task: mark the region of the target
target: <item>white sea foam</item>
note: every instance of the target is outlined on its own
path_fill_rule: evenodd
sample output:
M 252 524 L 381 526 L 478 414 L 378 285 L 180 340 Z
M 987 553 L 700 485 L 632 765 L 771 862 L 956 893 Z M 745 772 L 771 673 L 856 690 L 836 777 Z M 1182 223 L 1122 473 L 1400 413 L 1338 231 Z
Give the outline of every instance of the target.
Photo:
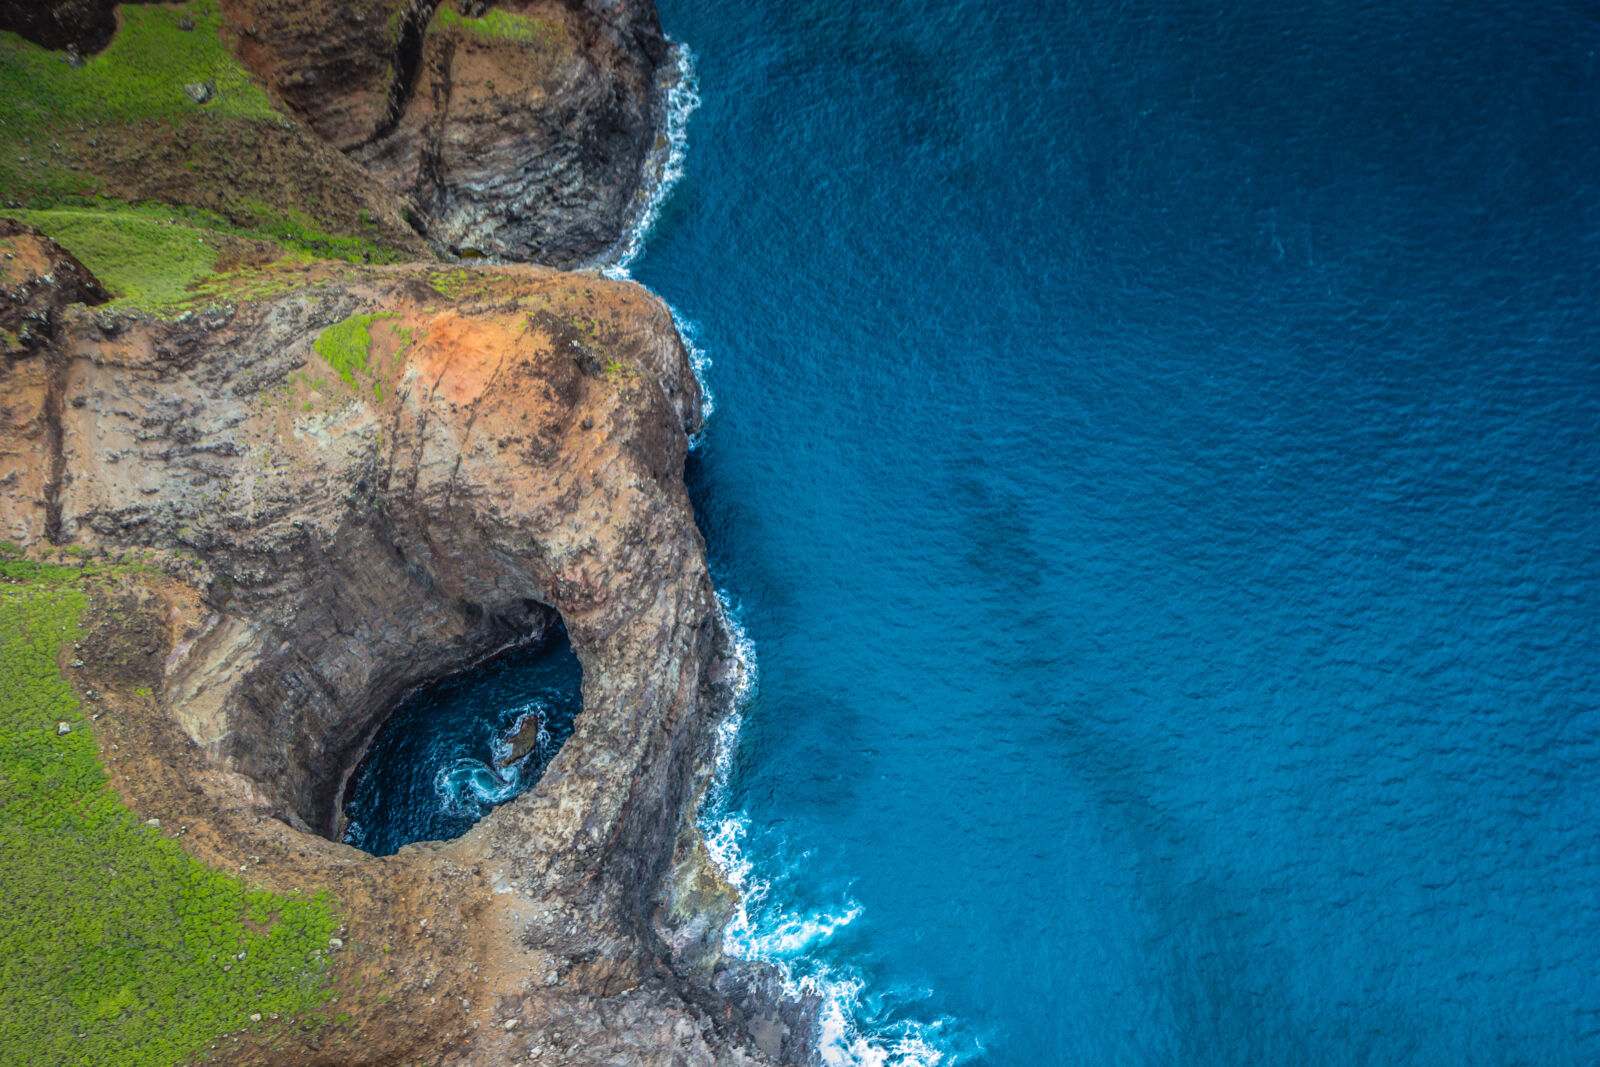
M 680 42 L 670 42 L 671 62 L 661 66 L 657 89 L 663 96 L 665 120 L 662 143 L 647 159 L 647 172 L 650 176 L 641 189 L 630 225 L 601 268 L 608 277 L 620 279 L 629 277 L 629 269 L 639 256 L 673 188 L 683 176 L 687 149 L 687 130 L 689 118 L 701 101 L 693 52 Z
M 733 647 L 739 673 L 734 708 L 717 728 L 714 777 L 702 806 L 700 829 L 713 861 L 740 897 L 740 904 L 724 933 L 723 952 L 732 957 L 764 961 L 778 966 L 789 994 L 820 997 L 818 1057 L 826 1067 L 932 1067 L 953 1060 L 939 1039 L 940 1023 L 904 1022 L 878 1033 L 864 1033 L 859 1021 L 864 1013 L 863 997 L 867 982 L 855 968 L 824 964 L 812 954 L 861 916 L 861 906 L 848 898 L 834 909 L 822 908 L 802 912 L 785 909 L 772 900 L 773 885 L 758 876 L 742 845 L 750 832 L 748 816 L 732 808 L 729 786 L 745 706 L 755 693 L 758 680 L 754 645 L 742 625 L 736 607 L 725 594 L 718 592 L 718 606 Z
M 701 394 L 702 424 L 707 423 L 715 408 L 715 400 L 710 386 L 709 373 L 711 362 L 710 356 L 699 340 L 699 326 L 669 304 L 668 309 L 689 356 L 690 364 Z M 703 436 L 703 429 L 701 433 L 690 440 L 690 448 L 697 446 Z
M 940 1024 L 902 1023 L 878 1033 L 865 1034 L 859 1024 L 866 981 L 854 970 L 826 966 L 810 955 L 861 916 L 861 905 L 847 899 L 838 908 L 796 912 L 774 906 L 771 884 L 758 877 L 742 846 L 749 829 L 748 816 L 731 808 L 729 786 L 745 709 L 758 689 L 756 648 L 741 623 L 737 607 L 724 592 L 717 592 L 718 609 L 730 638 L 737 677 L 732 708 L 717 728 L 713 778 L 701 807 L 701 831 L 713 861 L 742 900 L 724 935 L 724 952 L 732 957 L 761 960 L 778 966 L 790 995 L 814 994 L 821 999 L 819 1045 L 820 1061 L 828 1067 L 931 1067 L 951 1060 L 937 1038 Z M 606 276 L 623 280 L 641 253 L 674 186 L 684 175 L 689 117 L 701 102 L 693 53 L 681 43 L 672 43 L 674 58 L 663 77 L 666 123 L 663 148 L 650 160 L 653 179 L 647 183 L 632 224 L 601 270 Z M 711 358 L 699 340 L 697 324 L 669 306 L 701 390 L 703 415 L 708 419 L 715 406 L 709 379 Z

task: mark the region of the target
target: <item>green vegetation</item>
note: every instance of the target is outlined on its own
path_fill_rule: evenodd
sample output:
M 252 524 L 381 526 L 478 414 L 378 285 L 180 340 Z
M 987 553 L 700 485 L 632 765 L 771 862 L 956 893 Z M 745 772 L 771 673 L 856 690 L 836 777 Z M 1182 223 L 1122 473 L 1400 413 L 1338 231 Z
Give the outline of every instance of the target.
M 493 294 L 496 288 L 495 279 L 478 270 L 467 268 L 458 269 L 430 274 L 428 280 L 430 287 L 446 298 L 456 302 L 465 299 L 483 299 Z
M 553 45 L 566 42 L 565 28 L 555 20 L 527 16 L 499 9 L 490 9 L 479 17 L 467 17 L 460 14 L 450 4 L 441 4 L 435 16 L 436 24 L 440 29 L 448 31 L 465 31 L 485 40 L 505 40 Z
M 395 313 L 374 313 L 353 316 L 324 329 L 313 342 L 313 349 L 352 390 L 357 387 L 357 373 L 364 375 L 370 371 L 369 360 L 372 341 L 371 330 L 374 322 L 398 318 Z M 383 394 L 381 382 L 375 380 L 372 384 L 376 398 L 382 400 Z M 401 350 L 409 340 L 409 330 L 401 335 Z
M 157 311 L 187 300 L 187 288 L 214 271 L 218 253 L 232 237 L 268 243 L 252 258 L 270 257 L 272 246 L 298 253 L 353 262 L 393 262 L 406 256 L 371 239 L 379 235 L 371 223 L 347 234 L 334 234 L 294 202 L 269 204 L 240 193 L 226 178 L 232 164 L 215 156 L 233 147 L 272 143 L 284 119 L 225 44 L 216 0 L 192 0 L 183 4 L 122 5 L 120 29 L 104 51 L 78 64 L 9 32 L 0 35 L 0 210 L 24 217 L 71 250 L 126 304 Z M 161 195 L 208 205 L 228 215 L 191 208 L 127 203 L 95 194 L 102 189 L 139 187 L 123 180 L 129 171 L 154 166 L 181 174 L 174 152 L 194 175 L 187 193 L 181 182 Z M 212 95 L 198 104 L 185 93 L 187 85 L 205 86 Z
M 320 1007 L 330 994 L 322 951 L 339 922 L 325 898 L 276 897 L 201 864 L 122 804 L 99 765 L 91 729 L 56 663 L 64 647 L 78 638 L 95 566 L 59 566 L 21 560 L 6 552 L 0 564 L 0 896 L 0 1050 L 7 1065 L 117 1064 L 121 1067 L 151 1067 L 187 1061 L 223 1033 L 250 1026 L 251 1014 L 302 1014 Z
M 85 205 L 16 210 L 9 213 L 47 234 L 79 259 L 117 299 L 112 306 L 174 314 L 227 301 L 262 298 L 293 290 L 304 282 L 292 272 L 251 268 L 215 274 L 219 253 L 230 247 L 253 248 L 248 242 L 272 241 L 264 248 L 279 255 L 281 266 L 298 265 L 330 253 L 347 261 L 387 261 L 396 255 L 365 241 L 311 233 L 304 219 L 283 221 L 267 232 L 238 228 L 216 214 L 189 207 L 104 201 Z
M 214 271 L 221 235 L 214 227 L 196 223 L 201 213 L 161 207 L 120 204 L 103 208 L 67 208 L 15 211 L 14 216 L 48 234 L 87 266 L 109 291 L 128 305 L 157 309 L 189 298 L 191 286 Z
M 224 22 L 213 0 L 198 0 L 180 5 L 122 5 L 122 26 L 109 45 L 78 68 L 65 61 L 63 54 L 38 47 L 9 32 L 0 32 L 0 114 L 8 139 L 41 133 L 64 121 L 76 123 L 126 122 L 183 117 L 199 108 L 233 117 L 278 119 L 268 98 L 224 45 L 220 33 Z M 201 106 L 185 95 L 185 84 L 214 84 L 214 96 Z M 195 27 L 187 32 L 179 27 L 186 16 Z

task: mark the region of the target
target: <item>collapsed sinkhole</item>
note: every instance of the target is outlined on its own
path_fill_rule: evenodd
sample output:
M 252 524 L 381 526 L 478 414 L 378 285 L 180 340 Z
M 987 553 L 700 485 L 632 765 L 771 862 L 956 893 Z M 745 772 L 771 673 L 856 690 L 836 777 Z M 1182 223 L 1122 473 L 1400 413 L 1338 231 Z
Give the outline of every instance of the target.
M 493 808 L 516 797 L 534 785 L 570 734 L 581 705 L 582 669 L 564 630 L 557 622 L 537 641 L 507 651 L 466 671 L 428 683 L 403 698 L 378 731 L 347 783 L 342 800 L 343 841 L 375 855 L 390 855 L 409 842 L 458 838 Z

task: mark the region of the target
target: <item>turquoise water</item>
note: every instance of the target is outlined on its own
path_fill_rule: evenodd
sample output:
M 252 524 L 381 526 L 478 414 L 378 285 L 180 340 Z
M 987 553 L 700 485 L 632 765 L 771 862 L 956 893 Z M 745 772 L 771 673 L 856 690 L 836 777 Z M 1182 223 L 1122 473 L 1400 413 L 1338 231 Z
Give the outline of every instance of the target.
M 538 642 L 500 655 L 470 671 L 433 682 L 407 696 L 380 729 L 351 780 L 343 805 L 348 822 L 343 841 L 378 855 L 390 855 L 409 842 L 457 838 L 492 809 L 531 788 L 572 732 L 574 718 L 581 708 L 581 667 L 564 631 L 557 629 Z M 514 762 L 508 738 L 532 718 L 538 744 Z
M 759 672 L 708 827 L 750 894 L 733 949 L 780 959 L 831 994 L 829 1061 L 1037 1064 L 1592 1064 L 1600 1061 L 1600 461 L 1600 23 L 1591 4 L 1408 3 L 987 2 L 710 5 L 661 0 L 663 24 L 696 52 L 701 104 L 689 123 L 686 168 L 633 272 L 676 307 L 706 355 L 716 410 L 688 471 L 716 577 L 748 636 Z

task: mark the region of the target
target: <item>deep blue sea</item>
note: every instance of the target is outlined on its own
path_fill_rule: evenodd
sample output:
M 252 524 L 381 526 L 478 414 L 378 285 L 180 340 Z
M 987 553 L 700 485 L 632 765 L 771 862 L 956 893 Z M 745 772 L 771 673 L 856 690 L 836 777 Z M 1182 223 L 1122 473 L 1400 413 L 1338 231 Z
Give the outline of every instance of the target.
M 687 166 L 632 273 L 674 305 L 705 354 L 716 410 L 688 472 L 717 580 L 750 641 L 759 675 L 707 824 L 748 891 L 749 927 L 733 930 L 733 948 L 779 958 L 830 994 L 830 1062 L 1139 1065 L 1600 1064 L 1600 10 L 1591 2 L 999 0 L 659 2 L 665 27 L 695 52 L 701 105 L 689 121 Z

